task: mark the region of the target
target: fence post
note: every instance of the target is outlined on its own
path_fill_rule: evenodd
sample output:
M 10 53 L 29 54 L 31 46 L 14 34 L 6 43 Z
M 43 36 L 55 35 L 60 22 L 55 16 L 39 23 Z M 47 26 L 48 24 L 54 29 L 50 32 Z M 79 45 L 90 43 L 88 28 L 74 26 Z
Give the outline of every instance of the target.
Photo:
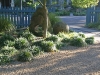
M 87 8 L 86 17 L 86 25 L 88 25 L 91 21 L 91 16 L 90 12 L 92 11 L 90 11 L 91 9 L 92 8 Z

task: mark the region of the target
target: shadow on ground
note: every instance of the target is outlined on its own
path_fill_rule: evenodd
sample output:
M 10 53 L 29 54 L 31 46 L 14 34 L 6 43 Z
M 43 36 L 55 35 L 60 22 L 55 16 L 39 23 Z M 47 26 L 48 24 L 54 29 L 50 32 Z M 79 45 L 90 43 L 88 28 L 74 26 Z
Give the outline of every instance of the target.
M 94 75 L 100 74 L 100 44 L 96 44 L 98 45 L 92 45 L 88 47 L 79 48 L 75 47 L 67 47 L 62 50 L 62 51 L 55 53 L 48 53 L 41 55 L 38 57 L 34 58 L 34 60 L 30 62 L 22 63 L 21 62 L 13 63 L 7 66 L 8 65 L 4 66 L 1 66 L 0 69 L 0 75 L 91 75 L 89 74 Z

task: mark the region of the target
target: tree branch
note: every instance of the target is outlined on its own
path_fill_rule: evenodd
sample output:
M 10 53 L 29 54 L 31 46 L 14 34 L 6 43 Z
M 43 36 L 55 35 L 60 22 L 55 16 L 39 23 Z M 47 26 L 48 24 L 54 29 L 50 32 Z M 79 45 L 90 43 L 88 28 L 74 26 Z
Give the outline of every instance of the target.
M 44 6 L 42 2 L 39 0 L 37 1 L 43 6 Z

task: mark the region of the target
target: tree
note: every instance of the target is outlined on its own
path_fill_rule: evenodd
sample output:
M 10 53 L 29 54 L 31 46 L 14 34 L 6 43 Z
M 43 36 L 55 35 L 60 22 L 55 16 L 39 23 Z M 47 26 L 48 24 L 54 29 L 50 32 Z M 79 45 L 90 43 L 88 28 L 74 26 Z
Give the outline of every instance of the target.
M 46 6 L 48 0 L 37 0 L 33 2 L 35 3 L 33 4 L 29 3 L 27 3 L 34 7 L 35 6 L 33 5 L 37 3 L 38 2 L 40 6 L 41 6 L 44 11 L 43 10 L 44 13 L 44 17 L 43 15 L 44 19 L 44 23 L 43 30 L 44 28 L 43 33 L 43 37 L 46 38 L 47 37 L 48 25 L 48 21 L 49 23 L 48 18 L 48 10 Z
M 72 5 L 77 7 L 86 8 L 91 7 L 89 6 L 94 6 L 98 4 L 99 0 L 70 0 L 72 1 Z

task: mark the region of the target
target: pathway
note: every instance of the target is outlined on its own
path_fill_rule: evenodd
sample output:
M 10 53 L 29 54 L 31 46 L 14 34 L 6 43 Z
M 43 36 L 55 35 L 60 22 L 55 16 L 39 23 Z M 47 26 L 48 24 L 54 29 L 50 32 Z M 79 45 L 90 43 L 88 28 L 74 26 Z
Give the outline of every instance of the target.
M 95 30 L 87 28 L 85 28 L 86 21 L 86 17 L 84 16 L 62 16 L 64 17 L 60 17 L 62 21 L 68 24 L 71 30 L 73 30 L 77 32 L 83 32 L 86 36 L 91 37 L 89 36 L 94 36 L 95 37 L 95 41 L 96 43 L 100 43 L 100 31 Z

